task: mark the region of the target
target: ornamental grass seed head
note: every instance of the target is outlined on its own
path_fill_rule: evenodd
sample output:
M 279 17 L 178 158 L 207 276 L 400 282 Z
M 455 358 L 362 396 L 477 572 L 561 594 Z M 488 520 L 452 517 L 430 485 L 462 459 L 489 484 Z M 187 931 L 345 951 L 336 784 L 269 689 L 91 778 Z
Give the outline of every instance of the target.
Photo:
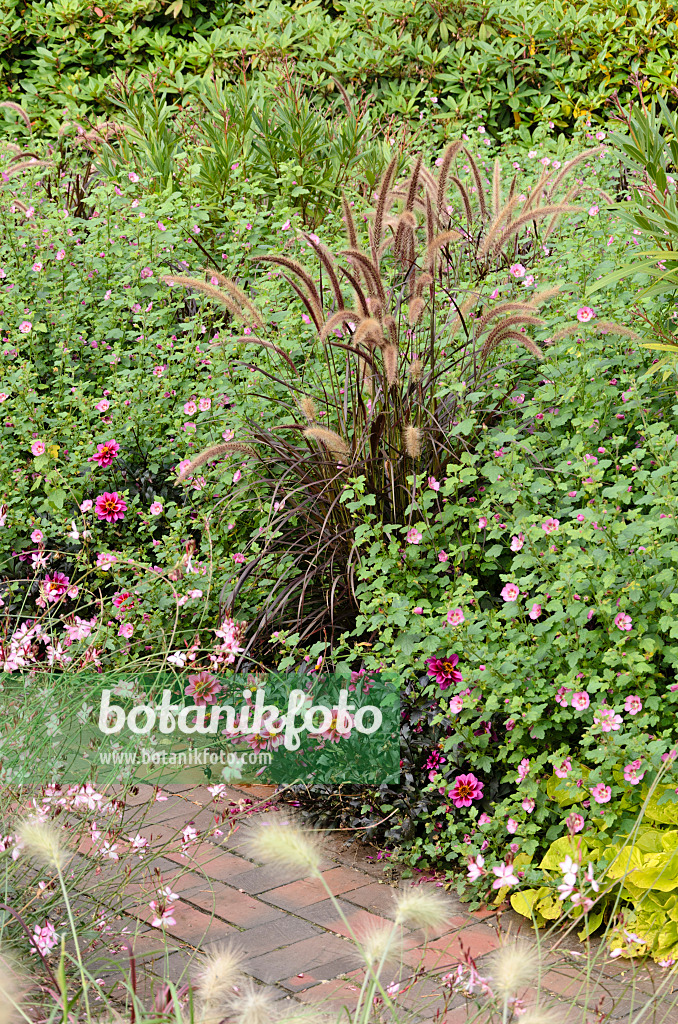
M 402 939 L 393 924 L 373 924 L 359 935 L 358 939 L 366 962 L 372 967 L 401 961 L 403 952 Z
M 22 998 L 27 987 L 27 983 L 20 975 L 15 964 L 8 960 L 4 954 L 0 954 L 0 1024 L 12 1024 L 20 1018 L 27 1019 L 20 1005 Z
M 275 1001 L 271 992 L 265 989 L 258 989 L 251 984 L 240 993 L 229 1001 L 229 1006 L 234 1024 L 269 1024 L 275 1017 Z
M 435 890 L 421 886 L 413 886 L 396 895 L 396 923 L 420 929 L 426 932 L 439 929 L 445 926 L 451 918 L 451 911 L 448 902 Z
M 259 823 L 255 828 L 247 845 L 250 856 L 257 860 L 282 867 L 304 870 L 308 875 L 319 875 L 322 858 L 322 850 L 317 834 L 309 829 L 302 828 L 292 821 L 270 821 Z
M 224 1016 L 223 1003 L 233 995 L 233 988 L 240 977 L 243 958 L 242 953 L 229 946 L 221 946 L 205 958 L 195 981 L 194 987 L 197 999 L 201 1006 L 200 1020 L 204 1023 L 221 1020 Z
M 525 942 L 512 942 L 506 944 L 496 951 L 491 958 L 488 970 L 493 989 L 498 995 L 506 997 L 517 993 L 525 989 L 537 976 L 539 972 L 539 957 L 534 947 Z
M 70 857 L 70 853 L 62 843 L 59 833 L 51 823 L 38 820 L 37 818 L 29 818 L 20 823 L 17 829 L 20 844 L 30 856 L 34 857 L 39 863 L 61 870 Z

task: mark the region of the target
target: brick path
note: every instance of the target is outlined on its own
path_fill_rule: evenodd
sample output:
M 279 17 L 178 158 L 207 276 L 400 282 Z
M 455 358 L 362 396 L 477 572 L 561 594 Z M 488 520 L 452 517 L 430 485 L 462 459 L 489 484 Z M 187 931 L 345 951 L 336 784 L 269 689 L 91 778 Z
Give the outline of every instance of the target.
M 149 927 L 152 913 L 147 903 L 156 895 L 146 880 L 126 879 L 123 926 L 132 937 L 143 991 L 151 996 L 164 976 L 182 984 L 194 974 L 201 954 L 229 940 L 246 954 L 245 971 L 256 983 L 266 983 L 279 999 L 334 1008 L 355 1006 L 362 973 L 345 926 L 322 886 L 296 872 L 258 866 L 245 855 L 248 828 L 271 811 L 266 804 L 274 789 L 254 786 L 227 789 L 227 802 L 260 801 L 261 811 L 239 820 L 232 834 L 213 835 L 182 851 L 181 831 L 189 821 L 201 832 L 214 825 L 215 803 L 205 786 L 173 788 L 166 801 L 149 804 L 150 787 L 142 786 L 138 794 L 127 801 L 126 828 L 151 837 L 151 851 L 162 846 L 162 854 L 146 856 L 146 877 L 149 864 L 176 893 L 174 924 L 163 931 Z M 599 948 L 588 989 L 578 940 L 555 936 L 546 940 L 539 996 L 557 1007 L 566 1023 L 629 1020 L 666 976 L 666 971 L 647 965 L 612 960 Z M 506 908 L 471 912 L 452 895 L 448 896 L 454 915 L 446 932 L 425 945 L 421 932 L 407 932 L 399 1003 L 413 1010 L 420 1021 L 435 1017 L 442 1003 L 440 982 L 427 977 L 410 984 L 411 975 L 419 964 L 439 977 L 456 967 L 464 950 L 475 959 L 482 976 L 486 959 L 508 933 L 532 938 L 529 924 Z M 383 865 L 369 862 L 364 852 L 342 852 L 340 842 L 328 842 L 324 876 L 352 927 L 360 931 L 366 924 L 388 920 L 393 914 L 393 885 L 410 884 L 384 881 Z M 448 1004 L 446 1024 L 461 1024 L 467 1020 L 467 1002 L 456 994 Z M 107 863 L 98 869 L 99 885 L 102 874 L 112 880 L 124 878 L 126 861 Z M 678 1008 L 659 1005 L 657 1019 L 678 1023 Z M 108 957 L 95 970 L 107 981 L 117 977 Z M 597 1016 L 582 1009 L 585 1002 L 610 1016 Z M 121 952 L 116 958 L 121 967 L 126 954 Z M 670 1002 L 670 985 L 663 991 Z

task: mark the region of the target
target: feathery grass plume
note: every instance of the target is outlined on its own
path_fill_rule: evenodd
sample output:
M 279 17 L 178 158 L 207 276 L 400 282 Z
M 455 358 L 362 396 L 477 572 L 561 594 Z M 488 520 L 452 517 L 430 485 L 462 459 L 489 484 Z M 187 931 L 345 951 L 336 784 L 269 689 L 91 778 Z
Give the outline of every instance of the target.
M 281 266 L 295 274 L 303 283 L 307 290 L 308 295 L 312 300 L 313 305 L 320 310 L 322 306 L 319 293 L 313 279 L 306 269 L 296 260 L 280 255 L 271 254 L 253 257 L 251 262 L 270 262 Z
M 641 343 L 645 342 L 641 336 L 631 329 L 612 321 L 597 321 L 593 326 L 598 333 L 607 334 L 613 334 Z
M 364 253 L 358 249 L 349 249 L 344 251 L 343 255 L 350 258 L 359 268 L 362 272 L 367 285 L 368 292 L 376 293 L 383 307 L 386 302 L 386 296 L 385 291 L 377 263 L 372 260 Z
M 431 274 L 434 271 L 436 258 L 439 250 L 450 242 L 463 240 L 463 235 L 452 228 L 451 230 L 443 232 L 434 237 L 433 241 L 427 246 L 424 257 L 424 265 Z
M 414 327 L 418 322 L 421 317 L 425 307 L 425 303 L 422 297 L 415 297 L 410 302 L 408 308 L 408 321 L 410 327 Z
M 332 430 L 327 428 L 316 426 L 309 426 L 303 430 L 304 436 L 312 438 L 322 443 L 329 451 L 334 456 L 338 459 L 344 459 L 350 456 L 350 449 L 347 443 L 339 434 Z
M 0 104 L 0 108 L 4 108 L 11 109 L 18 113 L 28 128 L 31 135 L 33 131 L 29 115 L 22 106 L 12 101 L 2 101 Z
M 194 987 L 197 999 L 201 1007 L 199 1018 L 202 1023 L 222 1020 L 224 1015 L 223 1004 L 233 993 L 233 987 L 241 976 L 241 969 L 244 958 L 242 953 L 229 946 L 220 946 L 206 956 L 200 965 L 199 972 L 195 978 Z
M 561 339 L 581 332 L 583 326 L 578 322 L 576 322 L 565 326 L 552 334 L 548 340 L 549 343 L 557 341 Z
M 422 886 L 413 886 L 396 894 L 396 923 L 428 931 L 443 928 L 452 917 L 450 903 L 435 890 Z
M 3 173 L 3 181 L 14 175 L 36 167 L 55 167 L 51 161 L 43 160 L 36 160 L 32 159 L 23 160 L 15 162 Z
M 196 278 L 181 274 L 161 275 L 161 280 L 170 287 L 177 285 L 193 289 L 206 295 L 227 308 L 232 315 L 246 323 L 250 322 L 244 312 L 231 297 L 215 286 Z
M 387 386 L 390 388 L 394 386 L 398 378 L 398 350 L 396 346 L 392 344 L 388 344 L 382 350 L 382 356 Z
M 348 323 L 360 323 L 364 318 L 363 314 L 351 309 L 342 308 L 333 313 L 324 323 L 320 332 L 320 339 L 324 340 L 338 327 Z
M 487 208 L 484 189 L 481 175 L 475 159 L 468 149 L 464 146 L 463 150 L 469 162 L 476 187 L 476 192 L 479 204 L 482 220 L 485 221 L 488 213 Z
M 14 153 L 15 153 L 17 158 L 22 158 L 23 154 L 21 147 L 13 143 L 5 142 L 4 147 Z
M 422 433 L 421 429 L 408 423 L 403 429 L 402 436 L 403 446 L 405 451 L 408 456 L 414 459 L 419 458 L 421 454 L 421 441 Z
M 493 195 L 493 215 L 496 216 L 500 208 L 501 163 L 500 162 L 499 157 L 497 157 L 494 164 L 493 173 L 492 191 Z
M 495 255 L 502 250 L 509 238 L 520 230 L 527 223 L 549 217 L 555 214 L 560 214 L 572 212 L 577 212 L 578 207 L 568 204 L 559 204 L 535 208 L 521 214 L 507 226 L 494 244 L 493 251 Z
M 551 199 L 562 181 L 572 169 L 580 163 L 599 153 L 602 147 L 598 146 L 584 151 L 565 163 L 555 178 L 550 184 L 550 188 L 547 194 L 547 201 Z
M 319 875 L 322 861 L 322 849 L 318 834 L 310 829 L 301 827 L 295 823 L 271 822 L 260 822 L 255 827 L 247 845 L 249 856 L 264 863 L 306 871 L 308 875 Z
M 229 343 L 238 343 L 246 345 L 253 344 L 273 351 L 286 361 L 293 371 L 298 375 L 298 371 L 296 366 L 290 355 L 281 348 L 273 343 L 254 335 L 244 335 L 227 339 Z M 210 342 L 211 345 L 224 345 L 224 339 L 219 338 Z
M 538 953 L 534 946 L 526 942 L 518 941 L 504 944 L 491 956 L 488 967 L 493 989 L 496 993 L 503 997 L 515 995 L 526 988 L 535 980 L 539 973 L 540 961 Z
M 41 821 L 36 818 L 29 818 L 20 823 L 17 830 L 20 842 L 27 852 L 39 862 L 55 868 L 60 871 L 65 864 L 70 858 L 71 854 L 62 843 L 59 833 L 51 823 Z
M 239 442 L 225 442 L 212 446 L 200 453 L 191 460 L 189 464 L 182 469 L 177 476 L 177 482 L 181 482 L 187 477 L 192 475 L 196 469 L 211 459 L 226 454 L 237 452 L 249 455 L 255 454 L 255 450 L 252 446 Z
M 323 244 L 315 239 L 316 237 L 305 232 L 303 236 L 316 253 L 327 273 L 334 293 L 336 305 L 341 309 L 344 305 L 344 300 L 332 255 L 329 249 Z
M 452 161 L 460 150 L 463 144 L 461 140 L 457 140 L 449 145 L 444 152 L 442 159 L 442 163 L 438 177 L 436 197 L 436 206 L 439 216 L 443 209 L 447 188 L 447 182 Z
M 484 343 L 481 352 L 481 358 L 484 360 L 497 348 L 502 341 L 511 340 L 517 341 L 525 347 L 534 357 L 541 361 L 545 357 L 539 346 L 526 334 L 513 330 L 506 330 L 505 333 L 494 336 L 490 344 L 488 338 Z
M 372 967 L 401 961 L 403 953 L 403 944 L 401 936 L 393 924 L 382 923 L 384 924 L 373 923 L 357 936 L 366 961 Z
M 341 196 L 343 215 L 349 245 L 353 248 L 358 248 L 357 235 L 354 221 L 350 207 L 345 195 L 342 190 Z
M 424 289 L 433 282 L 433 276 L 427 272 L 422 272 L 416 280 L 415 291 L 415 295 L 420 297 L 423 293 Z
M 459 191 L 463 206 L 468 226 L 470 227 L 473 221 L 473 210 L 469 194 L 464 183 L 455 175 L 451 175 L 450 180 Z
M 491 223 L 478 249 L 477 256 L 480 258 L 486 256 L 490 250 L 496 237 L 506 220 L 510 224 L 513 213 L 521 198 L 517 195 L 510 198 L 504 206 L 497 213 Z
M 515 327 L 527 325 L 532 326 L 541 326 L 544 322 L 542 318 L 536 316 L 532 313 L 522 312 L 524 313 L 515 313 L 508 316 L 500 323 L 494 326 L 490 331 L 484 343 L 484 349 L 486 345 L 489 352 L 493 348 L 496 340 L 507 331 Z
M 362 345 L 383 347 L 386 343 L 383 333 L 382 327 L 378 320 L 373 317 L 368 317 L 361 321 L 353 335 L 352 341 L 354 346 Z
M 371 242 L 372 256 L 376 263 L 376 254 L 381 241 L 383 226 L 383 220 L 386 209 L 387 198 L 392 180 L 398 164 L 399 155 L 396 153 L 388 164 L 383 176 L 379 189 Z
M 312 398 L 308 396 L 305 396 L 298 401 L 299 409 L 310 424 L 314 423 L 317 419 L 317 409 L 315 403 Z
M 238 996 L 229 1000 L 230 1017 L 235 1024 L 269 1024 L 276 1019 L 275 1006 L 275 1000 L 271 991 L 255 987 L 252 983 L 249 983 Z
M 423 365 L 421 359 L 415 356 L 410 363 L 409 372 L 410 380 L 414 383 L 418 383 L 422 380 L 423 374 Z
M 13 1024 L 20 1019 L 28 1019 L 21 1009 L 21 1001 L 28 986 L 27 979 L 22 978 L 16 964 L 7 958 L 4 953 L 0 955 L 0 1024 Z
M 543 1008 L 538 1006 L 528 1008 L 524 1014 L 521 1014 L 520 1019 L 521 1024 L 564 1024 L 564 1019 L 561 1013 L 550 1008 Z
M 548 287 L 534 292 L 532 296 L 528 301 L 528 305 L 535 307 L 539 306 L 561 292 L 560 286 L 555 286 L 553 287 Z

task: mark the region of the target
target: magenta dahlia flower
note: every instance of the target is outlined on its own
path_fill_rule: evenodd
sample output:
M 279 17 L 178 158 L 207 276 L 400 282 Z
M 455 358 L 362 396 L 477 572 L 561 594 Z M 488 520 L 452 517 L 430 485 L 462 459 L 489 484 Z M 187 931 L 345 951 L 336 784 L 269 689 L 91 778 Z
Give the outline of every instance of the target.
M 98 444 L 96 453 L 89 457 L 89 461 L 94 461 L 102 468 L 110 466 L 119 453 L 120 446 L 116 440 L 112 439 L 102 444 Z
M 461 683 L 463 679 L 461 672 L 455 668 L 459 659 L 458 654 L 453 654 L 449 658 L 441 659 L 433 657 L 427 661 L 428 675 L 435 679 L 441 689 L 446 689 L 453 683 Z
M 466 775 L 461 775 L 456 778 L 454 786 L 448 795 L 457 808 L 470 807 L 473 801 L 482 799 L 484 784 L 478 780 L 474 774 L 470 773 Z
M 96 498 L 95 507 L 96 514 L 100 519 L 111 523 L 124 519 L 124 513 L 127 508 L 126 502 L 119 495 L 117 492 L 105 492 Z

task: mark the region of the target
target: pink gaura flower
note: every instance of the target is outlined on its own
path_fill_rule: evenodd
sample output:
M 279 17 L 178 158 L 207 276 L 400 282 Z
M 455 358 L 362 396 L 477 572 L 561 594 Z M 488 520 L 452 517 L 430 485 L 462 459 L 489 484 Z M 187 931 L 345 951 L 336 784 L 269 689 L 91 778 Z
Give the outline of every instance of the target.
M 501 596 L 505 602 L 513 602 L 517 600 L 520 594 L 519 587 L 513 583 L 506 583 L 501 592 Z
M 453 654 L 449 657 L 444 659 L 440 659 L 433 657 L 428 660 L 427 665 L 427 674 L 436 681 L 441 689 L 446 689 L 453 683 L 461 683 L 463 679 L 461 672 L 456 668 L 459 658 L 457 654 Z
M 590 792 L 592 797 L 596 803 L 601 804 L 609 802 L 611 798 L 611 788 L 602 783 L 599 783 L 591 788 Z
M 120 447 L 116 440 L 112 439 L 102 444 L 98 444 L 96 453 L 89 457 L 88 461 L 95 461 L 101 469 L 110 466 L 119 453 Z
M 52 923 L 46 920 L 44 926 L 35 925 L 33 934 L 31 940 L 35 948 L 44 956 L 48 955 L 51 950 L 59 943 L 60 938 Z M 31 952 L 35 952 L 34 948 Z
M 573 694 L 571 702 L 572 707 L 581 711 L 586 710 L 590 705 L 590 697 L 586 691 L 580 691 Z
M 216 695 L 222 690 L 222 686 L 217 677 L 206 670 L 204 670 L 188 676 L 189 684 L 184 691 L 186 696 L 193 696 L 195 706 L 204 706 L 216 703 Z
M 511 551 L 516 552 L 520 551 L 524 545 L 525 540 L 524 534 L 520 533 L 517 535 L 512 537 L 511 541 L 510 546 Z
M 547 535 L 555 533 L 558 529 L 560 524 L 558 519 L 553 518 L 549 518 L 542 524 L 542 528 Z
M 638 713 L 642 710 L 643 706 L 641 699 L 638 695 L 630 695 L 625 698 L 624 709 L 628 714 L 634 715 Z
M 614 622 L 617 628 L 622 631 L 632 631 L 632 619 L 627 613 L 620 612 L 615 617 Z
M 43 441 L 36 440 L 32 442 L 31 446 L 31 450 L 32 454 L 36 457 L 43 455 L 46 449 L 45 445 Z
M 151 927 L 163 929 L 176 924 L 176 919 L 172 916 L 174 912 L 174 906 L 168 903 L 164 908 L 154 900 L 148 904 L 154 915 L 151 921 Z
M 105 571 L 109 570 L 118 560 L 116 555 L 111 553 L 106 553 L 100 552 L 97 556 L 96 567 Z
M 586 323 L 592 320 L 596 316 L 592 308 L 587 306 L 585 306 L 578 309 L 576 316 L 578 321 L 582 323 Z
M 163 510 L 163 506 L 161 502 L 155 501 L 149 506 L 149 511 L 151 515 L 156 516 L 162 514 Z
M 542 612 L 542 606 L 538 603 L 533 603 L 533 604 L 529 612 L 529 618 L 534 621 L 538 619 Z
M 96 498 L 95 503 L 95 512 L 99 519 L 111 523 L 124 519 L 124 513 L 127 509 L 126 502 L 122 499 L 117 492 L 105 492 Z
M 423 535 L 415 528 L 413 527 L 408 530 L 406 535 L 406 539 L 408 543 L 415 545 L 419 545 L 423 539 Z
M 118 631 L 118 635 L 128 640 L 133 635 L 134 629 L 133 623 L 125 622 L 120 624 Z
M 446 620 L 448 625 L 455 626 L 459 625 L 465 621 L 465 617 L 461 608 L 455 608 L 447 612 Z
M 456 778 L 453 789 L 449 791 L 448 795 L 456 808 L 470 807 L 473 801 L 482 799 L 484 784 L 478 780 L 474 774 L 470 773 L 466 775 L 461 775 Z

